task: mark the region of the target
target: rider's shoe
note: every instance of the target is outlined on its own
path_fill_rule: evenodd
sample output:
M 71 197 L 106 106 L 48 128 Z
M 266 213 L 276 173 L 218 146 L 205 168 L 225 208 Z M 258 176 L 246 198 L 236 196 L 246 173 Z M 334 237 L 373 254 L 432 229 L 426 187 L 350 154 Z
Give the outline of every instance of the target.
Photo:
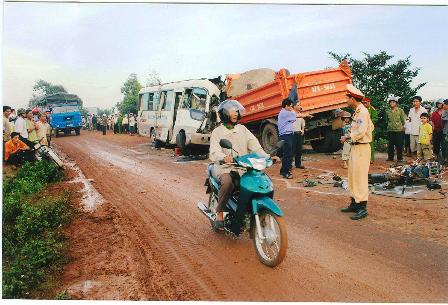
M 341 209 L 340 211 L 344 213 L 357 212 L 357 206 L 355 201 L 354 198 L 351 198 L 351 202 L 349 206 L 346 207 Z
M 367 207 L 367 201 L 365 201 L 358 204 L 358 208 L 355 215 L 351 216 L 350 218 L 353 220 L 358 220 L 363 218 L 367 216 L 368 216 Z

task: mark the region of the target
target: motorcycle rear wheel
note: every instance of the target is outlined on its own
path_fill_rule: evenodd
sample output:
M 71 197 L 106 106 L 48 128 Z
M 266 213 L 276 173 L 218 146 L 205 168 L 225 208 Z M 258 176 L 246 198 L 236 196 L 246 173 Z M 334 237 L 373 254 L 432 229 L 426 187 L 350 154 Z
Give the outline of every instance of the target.
M 264 240 L 259 239 L 258 230 L 254 220 L 253 223 L 253 239 L 255 250 L 260 261 L 265 265 L 272 267 L 279 265 L 285 259 L 287 248 L 287 238 L 285 222 L 283 218 L 276 215 L 273 212 L 264 210 L 264 211 L 259 212 L 260 224 L 262 235 L 266 237 Z

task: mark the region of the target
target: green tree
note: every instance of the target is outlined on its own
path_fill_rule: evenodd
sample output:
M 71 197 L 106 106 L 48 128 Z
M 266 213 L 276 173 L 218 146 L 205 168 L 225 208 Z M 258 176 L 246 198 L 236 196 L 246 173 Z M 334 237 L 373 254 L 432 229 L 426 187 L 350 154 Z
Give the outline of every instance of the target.
M 121 93 L 123 94 L 123 98 L 121 102 L 117 103 L 118 110 L 122 113 L 130 113 L 128 112 L 136 113 L 138 104 L 138 92 L 142 87 L 137 78 L 137 75 L 133 72 L 124 83 L 121 88 Z
M 419 74 L 420 68 L 411 68 L 412 63 L 409 56 L 404 59 L 399 59 L 394 62 L 391 62 L 394 56 L 388 54 L 384 51 L 381 51 L 377 54 L 373 54 L 363 53 L 364 58 L 358 59 L 353 58 L 350 54 L 337 54 L 329 51 L 329 55 L 339 63 L 345 58 L 349 61 L 353 78 L 353 83 L 358 88 L 368 97 L 372 100 L 372 104 L 379 112 L 379 119 L 375 127 L 377 135 L 383 139 L 386 135 L 386 131 L 387 123 L 385 119 L 385 111 L 388 107 L 387 98 L 390 94 L 401 97 L 400 101 L 400 105 L 407 113 L 412 106 L 412 97 L 416 95 L 418 90 L 423 87 L 426 83 L 421 83 L 414 87 L 412 87 L 411 83 L 415 77 Z
M 42 79 L 37 81 L 33 87 L 33 94 L 29 101 L 29 106 L 30 108 L 35 107 L 38 103 L 44 96 L 61 92 L 63 93 L 67 93 L 66 89 L 61 85 L 55 85 Z

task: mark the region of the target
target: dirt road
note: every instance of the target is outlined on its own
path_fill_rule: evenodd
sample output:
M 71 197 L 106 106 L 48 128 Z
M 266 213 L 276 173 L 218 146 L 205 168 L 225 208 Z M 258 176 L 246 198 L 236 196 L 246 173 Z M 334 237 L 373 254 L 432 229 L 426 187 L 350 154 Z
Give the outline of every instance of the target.
M 73 229 L 73 259 L 64 273 L 64 287 L 78 298 L 89 299 L 192 300 L 314 301 L 371 302 L 448 302 L 448 260 L 448 204 L 443 200 L 421 202 L 372 196 L 369 205 L 370 217 L 354 223 L 338 209 L 347 203 L 348 197 L 344 190 L 339 191 L 305 188 L 293 181 L 286 183 L 278 179 L 279 164 L 268 170 L 276 185 L 276 199 L 284 210 L 289 242 L 288 252 L 284 262 L 273 270 L 258 262 L 251 240 L 246 236 L 237 240 L 212 232 L 209 223 L 197 209 L 196 203 L 207 199 L 203 185 L 205 178 L 206 161 L 178 163 L 170 150 L 153 150 L 145 138 L 110 134 L 103 136 L 95 132 L 83 132 L 81 136 L 62 137 L 55 140 L 55 145 L 77 164 L 88 179 L 93 179 L 93 184 L 105 201 L 88 215 L 77 220 L 77 229 Z M 307 170 L 298 173 L 300 178 L 333 170 L 345 175 L 331 155 L 308 155 Z M 378 162 L 373 169 L 379 171 L 386 163 Z

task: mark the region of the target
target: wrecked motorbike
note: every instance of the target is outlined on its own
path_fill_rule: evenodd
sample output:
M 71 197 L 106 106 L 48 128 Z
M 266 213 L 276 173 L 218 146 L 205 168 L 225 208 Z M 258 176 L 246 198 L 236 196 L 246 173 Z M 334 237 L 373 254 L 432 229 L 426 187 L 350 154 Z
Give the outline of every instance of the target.
M 42 145 L 40 141 L 36 142 L 35 142 L 33 147 L 32 148 L 35 154 L 36 160 L 40 160 L 44 159 L 52 162 L 59 167 L 63 167 L 63 165 L 64 165 L 62 161 L 53 150 L 53 149 L 48 146 L 43 144 Z
M 246 154 L 246 155 L 234 157 L 235 162 L 230 164 L 236 169 L 242 169 L 246 171 L 239 179 L 234 192 L 224 208 L 224 231 L 233 236 L 238 236 L 243 232 L 249 232 L 249 236 L 253 239 L 254 246 L 259 259 L 262 263 L 270 267 L 274 267 L 280 264 L 283 260 L 286 254 L 287 246 L 287 237 L 285 223 L 283 217 L 283 212 L 273 199 L 274 190 L 272 181 L 263 171 L 265 168 L 270 167 L 274 161 L 270 158 L 261 157 L 256 154 Z M 206 180 L 207 191 L 210 195 L 209 200 L 207 205 L 201 202 L 197 206 L 210 221 L 213 229 L 213 222 L 216 216 L 217 201 L 220 182 L 212 174 L 213 164 L 209 164 L 207 172 L 209 177 Z M 224 139 L 220 141 L 220 146 L 224 148 L 232 149 L 232 145 L 230 141 Z M 281 140 L 277 145 L 276 151 L 285 143 Z
M 427 162 L 424 164 L 413 163 L 413 164 L 389 168 L 384 174 L 369 174 L 368 178 L 369 184 L 383 184 L 387 183 L 386 187 L 390 188 L 397 185 L 427 184 L 428 188 L 441 188 L 438 179 L 441 172 L 441 165 L 437 162 Z

